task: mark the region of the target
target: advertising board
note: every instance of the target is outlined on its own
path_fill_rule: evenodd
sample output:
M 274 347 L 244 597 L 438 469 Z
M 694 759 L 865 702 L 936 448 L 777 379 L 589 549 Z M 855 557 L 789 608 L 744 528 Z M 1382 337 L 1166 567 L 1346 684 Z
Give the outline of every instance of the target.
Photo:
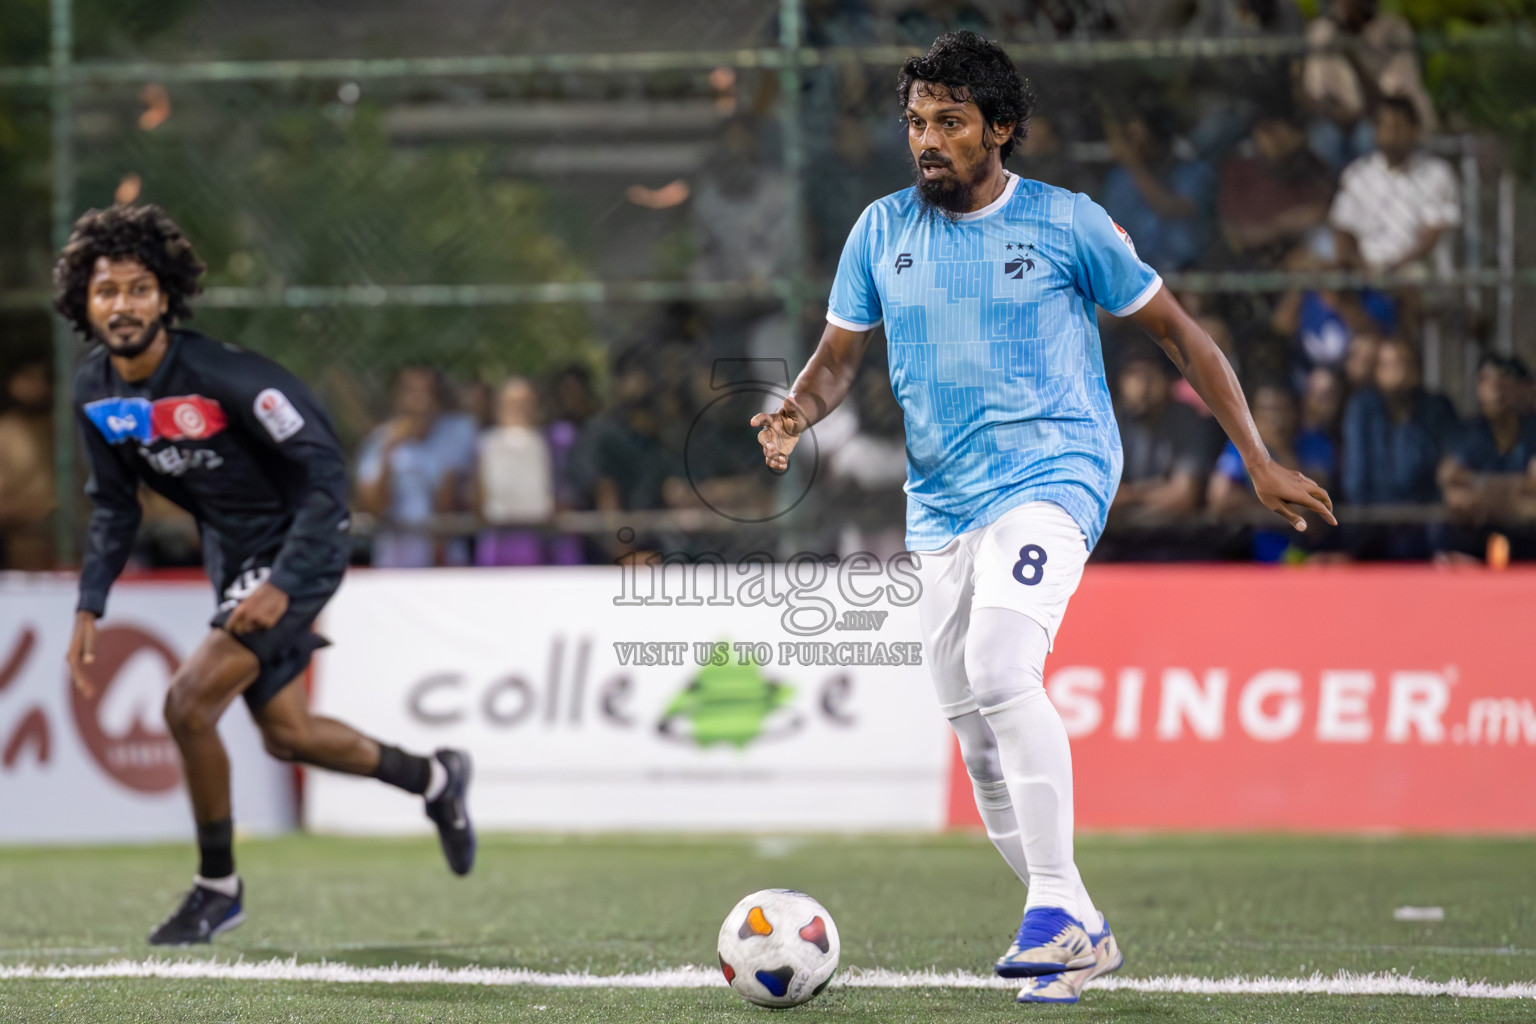
M 108 615 L 99 622 L 95 663 L 88 669 L 96 690 L 88 697 L 73 686 L 63 659 L 73 624 L 77 587 L 72 577 L 0 573 L 0 808 L 0 842 L 130 841 L 191 838 L 193 827 L 178 752 L 164 725 L 162 705 L 173 672 L 207 632 L 214 602 L 211 588 L 204 581 L 122 582 L 113 591 Z M 231 759 L 236 823 L 243 832 L 268 833 L 290 829 L 296 819 L 292 768 L 269 759 L 243 706 L 238 700 L 219 725 Z
M 687 566 L 641 579 L 618 567 L 355 573 L 327 611 L 322 628 L 336 643 L 317 657 L 316 708 L 409 749 L 466 747 L 477 765 L 472 809 L 483 828 L 721 830 L 938 829 L 945 823 L 950 734 L 934 703 L 916 634 L 914 581 L 872 559 L 867 572 L 842 579 L 810 566 Z M 372 782 L 314 772 L 307 774 L 306 823 L 320 831 L 425 831 L 421 808 Z

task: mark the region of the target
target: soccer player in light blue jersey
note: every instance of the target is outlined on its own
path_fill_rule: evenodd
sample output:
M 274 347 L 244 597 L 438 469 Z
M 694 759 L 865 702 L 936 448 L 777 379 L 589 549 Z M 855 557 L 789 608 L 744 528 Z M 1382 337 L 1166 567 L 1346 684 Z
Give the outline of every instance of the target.
M 926 653 L 943 711 L 954 727 L 989 839 L 1028 888 L 1024 916 L 1013 944 L 994 966 L 1000 976 L 1023 979 L 1021 1002 L 1075 1002 L 1087 980 L 1120 967 L 1123 957 L 1074 865 L 1071 755 L 1066 731 L 1043 686 L 1043 664 L 1092 546 L 1101 534 L 1122 470 L 1122 452 L 1103 365 L 1095 308 L 1133 319 L 1163 348 L 1209 406 L 1241 455 L 1259 499 L 1301 531 L 1307 527 L 1299 508 L 1334 523 L 1330 497 L 1317 483 L 1274 462 L 1261 441 L 1234 373 L 1218 348 L 1137 256 L 1131 240 L 1092 199 L 1007 172 L 1003 163 L 1027 130 L 1034 97 L 1001 47 L 964 32 L 940 37 L 925 57 L 908 59 L 898 81 L 917 182 L 868 206 L 845 243 L 820 343 L 779 410 L 753 418 L 768 466 L 783 470 L 800 437 L 846 397 L 875 326 L 885 323 L 892 387 L 905 415 L 908 477 L 907 545 L 919 555 L 920 615 Z

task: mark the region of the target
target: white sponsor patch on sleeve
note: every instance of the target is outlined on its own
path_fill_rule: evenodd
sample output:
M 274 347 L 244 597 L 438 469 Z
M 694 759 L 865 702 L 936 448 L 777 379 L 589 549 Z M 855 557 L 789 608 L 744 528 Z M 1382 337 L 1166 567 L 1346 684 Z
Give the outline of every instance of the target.
M 279 389 L 269 388 L 260 392 L 256 397 L 254 404 L 254 413 L 276 442 L 282 443 L 303 428 L 305 422 L 302 416 L 287 397 Z

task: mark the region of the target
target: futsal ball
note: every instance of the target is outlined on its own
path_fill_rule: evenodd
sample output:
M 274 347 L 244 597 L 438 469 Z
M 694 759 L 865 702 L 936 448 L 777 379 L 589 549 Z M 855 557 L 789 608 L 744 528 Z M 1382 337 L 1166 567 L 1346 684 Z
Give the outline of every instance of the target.
M 826 987 L 838 965 L 841 945 L 832 917 L 818 901 L 801 891 L 771 888 L 748 895 L 733 908 L 721 927 L 717 946 L 721 968 L 727 981 L 744 999 L 761 1006 L 778 1008 L 796 1006 L 812 999 Z

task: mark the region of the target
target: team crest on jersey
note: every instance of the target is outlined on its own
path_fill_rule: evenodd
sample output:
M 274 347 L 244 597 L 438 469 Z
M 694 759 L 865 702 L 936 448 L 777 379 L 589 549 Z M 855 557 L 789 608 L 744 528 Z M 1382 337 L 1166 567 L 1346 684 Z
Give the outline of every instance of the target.
M 188 395 L 159 399 L 153 403 L 152 420 L 155 437 L 170 440 L 202 440 L 217 434 L 227 427 L 227 418 L 219 402 L 200 395 Z
M 1007 243 L 1004 249 L 1010 252 L 1005 261 L 1003 269 L 1006 276 L 1015 280 L 1021 279 L 1025 273 L 1034 269 L 1036 263 L 1033 243 L 1020 243 Z
M 1140 259 L 1133 241 L 1127 231 L 1116 222 L 1112 222 L 1118 236 L 1131 252 L 1135 256 Z

